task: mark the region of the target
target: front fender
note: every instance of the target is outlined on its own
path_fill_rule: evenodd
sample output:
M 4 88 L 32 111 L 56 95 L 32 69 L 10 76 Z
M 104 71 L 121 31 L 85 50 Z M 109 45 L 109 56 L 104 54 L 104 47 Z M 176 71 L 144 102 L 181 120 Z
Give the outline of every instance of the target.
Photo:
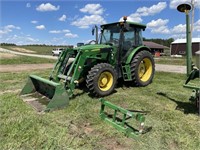
M 151 51 L 149 47 L 144 46 L 140 46 L 132 50 L 125 61 L 125 64 L 130 64 L 132 60 L 133 57 L 139 52 L 145 50 L 150 52 Z

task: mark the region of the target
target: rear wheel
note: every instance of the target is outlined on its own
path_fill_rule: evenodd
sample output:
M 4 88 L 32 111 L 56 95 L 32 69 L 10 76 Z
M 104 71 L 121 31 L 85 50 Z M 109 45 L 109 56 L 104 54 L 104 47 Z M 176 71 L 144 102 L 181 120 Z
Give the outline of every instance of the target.
M 110 64 L 105 63 L 101 63 L 96 65 L 89 71 L 89 72 L 87 76 L 86 83 L 86 85 L 92 95 L 99 96 L 104 96 L 108 95 L 112 93 L 115 87 L 117 79 L 117 74 L 115 70 Z
M 146 51 L 142 51 L 137 54 L 136 54 L 131 63 L 131 72 L 134 84 L 137 86 L 146 86 L 152 82 L 154 75 L 155 70 L 155 66 L 153 57 L 150 52 Z

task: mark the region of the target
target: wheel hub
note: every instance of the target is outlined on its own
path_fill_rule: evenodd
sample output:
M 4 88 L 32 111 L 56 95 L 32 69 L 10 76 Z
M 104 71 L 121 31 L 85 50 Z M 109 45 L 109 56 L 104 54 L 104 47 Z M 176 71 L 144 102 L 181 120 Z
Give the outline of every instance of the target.
M 108 84 L 108 79 L 105 75 L 102 79 L 101 77 L 100 83 L 101 81 L 100 86 L 102 87 L 106 86 L 107 82 Z
M 98 82 L 98 84 L 99 88 L 103 91 L 107 91 L 112 87 L 113 83 L 113 77 L 111 73 L 106 71 L 107 72 L 103 72 L 100 76 Z
M 153 66 L 150 60 L 151 59 L 145 58 L 144 57 L 143 61 L 141 61 L 138 69 L 138 73 L 139 77 L 141 80 L 141 81 L 145 82 L 149 80 L 153 71 Z

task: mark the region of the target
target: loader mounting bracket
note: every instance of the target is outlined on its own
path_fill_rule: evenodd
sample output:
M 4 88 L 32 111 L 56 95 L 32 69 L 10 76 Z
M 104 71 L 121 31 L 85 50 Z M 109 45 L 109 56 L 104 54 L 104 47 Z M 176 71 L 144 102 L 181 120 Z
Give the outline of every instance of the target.
M 128 137 L 135 138 L 143 133 L 144 133 L 144 124 L 145 118 L 143 113 L 141 113 L 129 111 L 125 109 L 111 103 L 111 102 L 104 100 L 106 99 L 100 98 L 101 105 L 100 114 L 101 119 L 106 121 L 108 123 L 112 125 L 113 127 L 122 132 Z M 135 119 L 138 123 L 139 121 L 138 129 L 133 128 L 127 121 L 128 119 L 132 119 L 131 118 Z M 109 110 L 108 109 L 112 111 L 114 110 L 114 114 L 113 115 L 107 114 L 109 113 L 105 110 Z M 122 119 L 120 118 L 118 117 L 122 117 Z M 135 125 L 135 122 L 134 123 Z

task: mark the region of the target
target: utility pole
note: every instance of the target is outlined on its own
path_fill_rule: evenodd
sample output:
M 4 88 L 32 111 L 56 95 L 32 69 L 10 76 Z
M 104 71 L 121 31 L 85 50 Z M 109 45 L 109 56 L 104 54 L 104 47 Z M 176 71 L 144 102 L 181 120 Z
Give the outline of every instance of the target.
M 193 31 L 194 17 L 194 8 L 195 10 L 194 4 L 194 0 L 191 0 L 192 11 L 191 24 L 191 40 L 192 38 Z
M 192 70 L 192 51 L 191 47 L 192 49 L 191 34 L 190 21 L 189 17 L 190 18 L 189 16 L 191 15 L 189 15 L 191 8 L 192 10 L 192 6 L 188 4 L 180 4 L 177 8 L 178 11 L 184 13 L 185 13 L 186 17 L 186 38 L 187 36 L 186 41 L 186 55 L 187 71 L 187 76 L 189 76 Z

